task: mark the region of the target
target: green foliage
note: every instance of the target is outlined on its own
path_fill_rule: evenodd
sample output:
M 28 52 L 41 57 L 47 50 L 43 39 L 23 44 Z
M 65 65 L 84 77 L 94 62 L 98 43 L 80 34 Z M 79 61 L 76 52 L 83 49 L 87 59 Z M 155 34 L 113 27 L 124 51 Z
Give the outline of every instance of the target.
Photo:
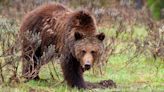
M 151 11 L 154 18 L 156 19 L 160 19 L 161 15 L 161 9 L 164 8 L 164 0 L 147 0 L 147 3 Z

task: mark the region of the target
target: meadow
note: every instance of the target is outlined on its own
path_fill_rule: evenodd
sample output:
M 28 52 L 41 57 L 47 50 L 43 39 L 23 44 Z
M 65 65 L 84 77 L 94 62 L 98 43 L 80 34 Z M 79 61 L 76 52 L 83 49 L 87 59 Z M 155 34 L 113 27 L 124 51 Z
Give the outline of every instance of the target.
M 118 91 L 141 91 L 148 92 L 153 91 L 160 92 L 164 91 L 164 65 L 162 59 L 159 58 L 155 59 L 151 56 L 147 57 L 143 53 L 139 53 L 139 51 L 134 43 L 130 43 L 129 40 L 130 37 L 128 33 L 125 33 L 118 36 L 115 42 L 111 47 L 112 48 L 110 49 L 115 48 L 113 54 L 109 55 L 107 61 L 104 65 L 101 65 L 101 69 L 96 66 L 92 69 L 91 70 L 84 73 L 84 77 L 86 81 L 93 82 L 98 82 L 102 80 L 112 79 L 117 84 L 117 88 L 107 89 L 109 88 L 103 89 L 81 90 L 80 91 L 81 92 L 85 91 L 88 92 L 96 92 L 103 91 L 101 92 Z M 12 60 L 9 65 L 6 65 L 3 69 L 2 67 L 3 73 L 0 74 L 2 74 L 4 78 L 3 84 L 0 85 L 0 92 L 75 92 L 79 91 L 78 89 L 74 88 L 74 89 L 68 87 L 64 81 L 63 83 L 63 78 L 60 67 L 60 62 L 56 59 L 46 65 L 43 66 L 39 74 L 41 80 L 35 81 L 37 80 L 31 80 L 27 82 L 21 82 L 17 83 L 10 78 L 12 74 L 12 69 L 14 69 L 12 65 L 12 63 L 17 62 L 18 64 L 17 76 L 19 77 L 21 70 L 21 65 L 19 61 L 20 52 L 18 48 L 15 48 L 15 51 L 12 52 L 10 57 L 9 55 L 0 57 L 1 62 L 1 66 L 3 66 L 4 62 L 10 61 L 12 58 L 13 62 Z M 9 25 L 3 28 L 1 26 L 1 52 L 0 52 L 2 55 L 2 51 L 10 47 L 17 42 L 16 39 L 16 34 L 18 33 L 18 29 L 19 27 L 17 25 L 13 24 L 14 25 Z M 133 28 L 134 33 L 132 37 L 134 39 L 140 38 L 140 40 L 145 39 L 148 35 L 144 26 L 137 26 Z M 116 35 L 116 28 L 111 28 L 101 27 L 98 31 L 104 32 L 108 38 L 112 37 Z
M 148 14 L 146 9 L 144 10 L 137 11 L 131 8 L 119 7 L 118 8 L 114 7 L 114 8 L 104 13 L 105 11 L 101 13 L 101 10 L 93 11 L 95 15 L 98 22 L 98 32 L 104 32 L 106 36 L 104 44 L 105 44 L 105 51 L 98 63 L 91 70 L 84 72 L 84 80 L 95 83 L 100 81 L 109 79 L 113 80 L 116 84 L 118 88 L 108 88 L 102 89 L 100 88 L 83 90 L 79 90 L 76 88 L 72 88 L 68 87 L 65 81 L 63 81 L 63 76 L 61 71 L 59 59 L 55 58 L 50 62 L 42 67 L 39 73 L 40 80 L 34 80 L 26 81 L 21 75 L 21 71 L 22 67 L 21 63 L 21 40 L 19 36 L 19 29 L 21 21 L 20 16 L 22 12 L 16 12 L 17 18 L 9 18 L 5 16 L 0 15 L 0 92 L 111 92 L 115 91 L 128 92 L 164 92 L 164 20 L 156 21 L 151 18 Z M 26 9 L 31 9 L 31 6 Z M 126 13 L 128 8 L 128 14 Z

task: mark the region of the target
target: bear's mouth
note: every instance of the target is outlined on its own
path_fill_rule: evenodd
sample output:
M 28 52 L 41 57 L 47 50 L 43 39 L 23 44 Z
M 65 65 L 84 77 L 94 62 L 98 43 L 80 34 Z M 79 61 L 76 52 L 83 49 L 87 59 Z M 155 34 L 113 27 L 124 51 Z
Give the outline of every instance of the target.
M 81 66 L 81 68 L 83 72 L 90 69 L 91 67 L 92 66 L 88 66 L 84 65 L 86 66 Z

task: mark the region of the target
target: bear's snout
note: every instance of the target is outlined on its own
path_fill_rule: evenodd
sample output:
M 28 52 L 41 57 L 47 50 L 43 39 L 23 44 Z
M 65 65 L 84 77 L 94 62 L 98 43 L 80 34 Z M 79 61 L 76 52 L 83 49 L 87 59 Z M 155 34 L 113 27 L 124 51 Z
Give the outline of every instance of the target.
M 82 61 L 82 63 L 81 64 L 84 70 L 89 70 L 91 68 L 94 61 L 92 54 L 88 53 L 86 53 L 83 58 Z
M 90 61 L 86 61 L 85 65 L 84 63 L 84 68 L 85 70 L 89 70 L 90 69 L 92 65 L 91 65 Z

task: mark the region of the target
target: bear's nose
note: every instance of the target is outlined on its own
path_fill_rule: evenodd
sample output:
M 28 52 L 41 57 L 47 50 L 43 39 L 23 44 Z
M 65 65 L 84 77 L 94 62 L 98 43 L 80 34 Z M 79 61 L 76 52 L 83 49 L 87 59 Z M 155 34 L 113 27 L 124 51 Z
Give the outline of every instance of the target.
M 85 70 L 89 70 L 91 67 L 91 63 L 88 61 L 87 61 L 84 66 Z

